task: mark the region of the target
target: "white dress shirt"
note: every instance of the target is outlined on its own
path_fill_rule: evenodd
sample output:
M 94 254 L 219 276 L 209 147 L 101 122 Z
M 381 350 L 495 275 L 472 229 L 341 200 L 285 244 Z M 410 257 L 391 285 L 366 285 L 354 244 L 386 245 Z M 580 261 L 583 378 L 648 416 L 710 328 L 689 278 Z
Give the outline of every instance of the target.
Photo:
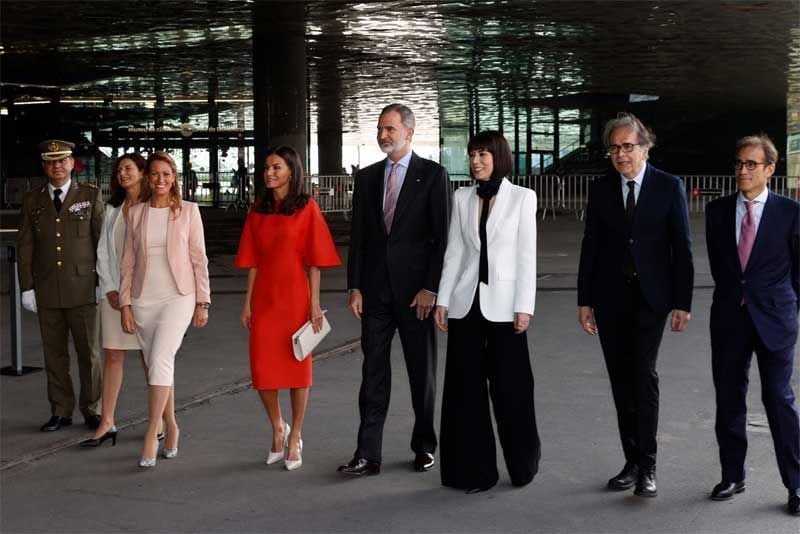
M 65 199 L 71 186 L 71 177 L 65 184 L 60 187 L 54 187 L 49 181 L 47 186 L 50 197 L 52 201 L 54 198 L 54 193 L 55 189 L 61 189 L 62 192 L 59 199 L 63 202 Z
M 635 204 L 638 203 L 639 196 L 644 174 L 646 173 L 647 164 L 645 163 L 640 171 L 633 179 L 635 182 L 634 190 Z M 628 186 L 627 184 L 630 180 L 623 175 L 621 173 L 620 176 L 622 183 L 622 194 L 623 206 L 626 206 L 627 200 L 628 190 Z

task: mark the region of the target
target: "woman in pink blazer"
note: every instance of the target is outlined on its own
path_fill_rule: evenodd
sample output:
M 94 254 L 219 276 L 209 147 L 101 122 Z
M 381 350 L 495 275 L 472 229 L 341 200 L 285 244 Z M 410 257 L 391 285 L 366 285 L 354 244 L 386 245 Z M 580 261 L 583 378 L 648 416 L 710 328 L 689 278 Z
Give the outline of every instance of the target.
M 167 435 L 162 453 L 165 459 L 177 457 L 179 432 L 174 411 L 174 359 L 190 322 L 200 328 L 207 324 L 210 301 L 210 290 L 203 227 L 198 207 L 195 203 L 182 201 L 177 182 L 177 168 L 172 158 L 164 152 L 156 152 L 148 158 L 146 172 L 147 180 L 142 202 L 129 210 L 125 245 L 121 267 L 120 300 L 123 330 L 137 335 L 147 364 L 149 392 L 149 422 L 139 463 L 140 467 L 155 467 L 158 446 L 157 435 L 161 418 L 165 418 Z

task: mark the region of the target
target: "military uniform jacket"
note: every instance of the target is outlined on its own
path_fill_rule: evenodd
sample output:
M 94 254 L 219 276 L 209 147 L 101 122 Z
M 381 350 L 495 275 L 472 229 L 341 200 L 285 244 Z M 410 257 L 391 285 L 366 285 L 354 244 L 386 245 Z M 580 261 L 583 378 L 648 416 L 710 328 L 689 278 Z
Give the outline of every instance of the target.
M 79 183 L 73 179 L 70 188 L 58 214 L 46 186 L 24 195 L 18 239 L 18 266 L 20 289 L 24 291 L 34 289 L 36 293 L 37 306 L 45 308 L 69 308 L 95 302 L 95 289 L 97 285 L 96 264 L 96 251 L 101 231 L 104 212 L 100 190 L 91 184 Z

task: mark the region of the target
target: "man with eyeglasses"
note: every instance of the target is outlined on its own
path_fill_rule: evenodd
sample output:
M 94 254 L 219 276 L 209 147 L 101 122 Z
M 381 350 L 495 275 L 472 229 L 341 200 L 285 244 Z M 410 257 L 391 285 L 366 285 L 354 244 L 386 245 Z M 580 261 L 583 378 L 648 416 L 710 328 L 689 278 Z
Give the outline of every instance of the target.
M 632 114 L 622 113 L 605 125 L 603 140 L 615 171 L 595 181 L 590 185 L 578 277 L 579 324 L 588 335 L 599 335 L 612 390 L 625 462 L 622 471 L 607 482 L 610 490 L 625 490 L 635 486 L 634 494 L 643 497 L 657 496 L 656 464 L 659 393 L 656 360 L 667 318 L 671 316 L 671 331 L 682 332 L 689 322 L 694 273 L 685 189 L 680 179 L 657 169 L 646 161 L 655 136 Z
M 71 174 L 74 166 L 73 143 L 59 140 L 47 140 L 38 145 L 44 171 L 48 179 L 48 185 L 24 195 L 18 237 L 18 270 L 23 307 L 38 315 L 45 361 L 48 397 L 51 407 L 51 418 L 40 428 L 44 432 L 52 432 L 71 425 L 75 399 L 70 371 L 68 337 L 70 333 L 77 353 L 80 383 L 79 408 L 88 427 L 96 430 L 100 421 L 101 373 L 99 354 L 99 320 L 96 302 L 97 293 L 96 252 L 104 213 L 101 194 L 97 187 L 71 180 Z
M 737 141 L 735 167 L 738 192 L 709 203 L 706 208 L 706 230 L 709 262 L 715 284 L 710 319 L 712 366 L 717 408 L 715 427 L 721 465 L 721 482 L 712 489 L 711 500 L 723 501 L 745 491 L 746 421 L 746 397 L 750 362 L 755 351 L 761 379 L 762 398 L 772 436 L 781 479 L 789 494 L 787 509 L 791 515 L 800 515 L 800 425 L 791 384 L 800 305 L 800 203 L 769 191 L 768 183 L 775 170 L 778 153 L 768 136 L 762 134 L 745 137 Z

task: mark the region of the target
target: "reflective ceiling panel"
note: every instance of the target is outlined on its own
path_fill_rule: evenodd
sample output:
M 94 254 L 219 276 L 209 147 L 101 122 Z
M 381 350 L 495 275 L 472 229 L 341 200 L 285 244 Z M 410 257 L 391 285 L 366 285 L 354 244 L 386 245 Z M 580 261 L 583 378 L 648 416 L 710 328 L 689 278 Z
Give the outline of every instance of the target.
M 388 101 L 402 101 L 412 106 L 421 124 L 438 124 L 440 114 L 465 117 L 468 104 L 477 105 L 487 124 L 497 123 L 500 108 L 557 106 L 567 108 L 625 102 L 631 94 L 648 95 L 683 113 L 733 108 L 774 109 L 786 107 L 788 83 L 799 84 L 797 37 L 800 3 L 795 0 L 751 1 L 499 1 L 427 2 L 402 0 L 379 2 L 308 1 L 306 25 L 309 94 L 313 111 L 325 99 L 340 100 L 345 138 L 373 128 L 377 111 Z M 100 2 L 5 0 L 0 5 L 0 75 L 4 95 L 13 90 L 19 99 L 47 96 L 49 88 L 61 88 L 61 98 L 96 98 L 101 100 L 206 98 L 211 90 L 220 99 L 252 99 L 252 0 Z M 203 105 L 168 105 L 168 120 L 176 120 L 181 113 L 203 113 Z M 141 112 L 130 115 L 119 110 L 112 121 L 117 124 L 143 120 Z M 86 108 L 86 123 L 97 121 L 96 112 Z M 419 131 L 436 143 L 436 130 Z M 221 105 L 221 109 L 239 110 L 241 105 Z

